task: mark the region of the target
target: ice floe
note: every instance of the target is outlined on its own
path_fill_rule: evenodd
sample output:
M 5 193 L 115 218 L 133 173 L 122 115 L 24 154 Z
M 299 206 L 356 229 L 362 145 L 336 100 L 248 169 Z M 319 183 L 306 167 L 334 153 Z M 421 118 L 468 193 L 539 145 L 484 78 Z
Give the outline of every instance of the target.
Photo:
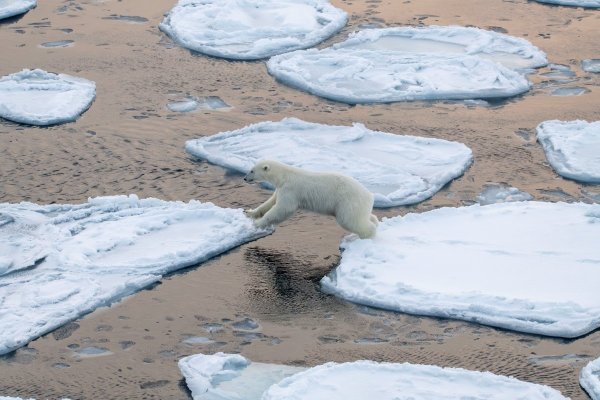
M 553 4 L 558 5 L 578 7 L 591 8 L 600 8 L 600 0 L 535 0 L 541 3 Z
M 229 400 L 259 400 L 264 391 L 274 384 L 291 375 L 304 370 L 306 368 L 251 362 L 241 355 L 233 354 L 218 353 L 213 355 L 205 355 L 201 354 L 189 356 L 181 359 L 178 364 L 194 400 L 208 400 L 212 399 Z
M 477 197 L 477 201 L 482 205 L 486 205 L 504 202 L 527 201 L 532 200 L 533 196 L 514 187 L 503 184 L 487 184 L 482 191 Z
M 181 46 L 212 56 L 243 60 L 255 60 L 294 50 L 311 47 L 328 38 L 343 28 L 347 21 L 347 13 L 334 7 L 326 0 L 180 0 L 178 4 L 168 13 L 159 27 Z
M 501 98 L 513 96 L 526 92 L 531 86 L 523 74 L 514 69 L 526 70 L 547 65 L 546 54 L 526 40 L 491 31 L 455 26 L 432 26 L 428 27 L 406 27 L 363 30 L 352 34 L 347 40 L 322 50 L 312 49 L 283 54 L 271 58 L 267 64 L 269 72 L 281 82 L 325 98 L 352 104 L 420 100 Z
M 332 47 L 339 49 L 361 49 L 381 51 L 392 51 L 414 53 L 426 53 L 467 55 L 476 56 L 500 63 L 509 68 L 536 68 L 544 66 L 548 63 L 545 53 L 533 45 L 527 40 L 492 31 L 471 27 L 449 26 L 430 26 L 426 27 L 404 27 L 377 29 L 368 29 L 351 34 L 347 40 Z
M 580 374 L 580 384 L 590 396 L 592 400 L 600 400 L 600 358 L 592 361 L 585 366 L 582 370 Z
M 213 355 L 198 354 L 181 359 L 178 365 L 195 400 L 219 399 L 224 400 L 276 400 L 280 399 L 293 400 L 355 400 L 375 397 L 382 400 L 403 399 L 491 399 L 566 400 L 559 392 L 547 386 L 525 382 L 513 378 L 485 372 L 470 371 L 457 368 L 442 368 L 437 366 L 393 363 L 380 363 L 363 360 L 345 363 L 327 363 L 309 369 L 272 364 L 253 363 L 240 355 L 219 353 Z
M 494 62 L 473 56 L 407 53 L 391 51 L 378 51 L 359 49 L 327 48 L 322 50 L 312 49 L 293 52 L 272 57 L 267 63 L 268 70 L 278 80 L 288 85 L 325 98 L 350 104 L 365 103 L 379 103 L 420 100 L 499 98 L 511 97 L 529 91 L 530 82 L 521 74 Z
M 557 173 L 565 177 L 579 181 L 590 183 L 600 183 L 600 121 L 590 122 L 580 120 L 568 121 L 551 120 L 539 124 L 537 128 L 537 139 L 543 147 L 548 160 Z
M 270 233 L 263 230 L 257 230 L 241 209 L 222 209 L 210 203 L 190 202 L 170 202 L 153 199 L 140 199 L 133 195 L 93 198 L 86 203 L 75 205 L 38 205 L 30 203 L 0 204 L 0 215 L 4 223 L 0 225 L 1 249 L 13 248 L 12 252 L 3 254 L 4 275 L 0 277 L 0 347 L 1 355 L 26 344 L 31 340 L 101 306 L 107 305 L 139 290 L 159 280 L 163 274 L 199 263 L 239 245 Z M 36 262 L 35 267 L 22 269 Z
M 446 208 L 382 220 L 373 240 L 355 240 L 351 237 L 342 243 L 342 258 L 339 266 L 321 281 L 323 290 L 357 303 L 415 314 L 461 319 L 523 332 L 562 337 L 577 337 L 600 327 L 600 301 L 597 284 L 600 280 L 600 252 L 597 247 L 600 234 L 600 206 L 576 203 L 515 202 L 457 208 Z
M 582 61 L 581 66 L 582 64 L 582 69 L 587 72 L 600 73 L 600 59 L 586 59 Z
M 464 173 L 472 161 L 472 151 L 461 143 L 429 138 L 399 135 L 370 130 L 361 124 L 350 126 L 336 126 L 312 123 L 293 118 L 286 118 L 279 122 L 264 122 L 247 126 L 241 129 L 188 141 L 185 149 L 193 155 L 224 167 L 245 173 L 249 172 L 256 161 L 265 158 L 275 159 L 294 166 L 317 171 L 336 171 L 353 177 L 375 194 L 375 207 L 387 207 L 417 203 L 431 197 L 448 182 Z
M 0 20 L 6 18 L 22 14 L 28 11 L 33 8 L 37 6 L 37 0 L 0 0 Z
M 88 109 L 95 97 L 95 83 L 85 79 L 62 74 L 50 73 L 39 69 L 31 70 L 26 69 L 22 71 L 0 78 L 0 117 L 16 122 L 33 125 L 47 125 L 64 123 L 76 120 L 81 113 Z

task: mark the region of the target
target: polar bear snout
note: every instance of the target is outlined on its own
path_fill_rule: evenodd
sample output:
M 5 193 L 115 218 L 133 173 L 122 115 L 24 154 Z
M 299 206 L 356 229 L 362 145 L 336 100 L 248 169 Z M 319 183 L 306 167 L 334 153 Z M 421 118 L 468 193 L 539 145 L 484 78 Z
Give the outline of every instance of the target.
M 244 181 L 249 182 L 249 183 L 254 181 L 254 174 L 252 170 L 251 172 L 250 172 L 244 176 Z

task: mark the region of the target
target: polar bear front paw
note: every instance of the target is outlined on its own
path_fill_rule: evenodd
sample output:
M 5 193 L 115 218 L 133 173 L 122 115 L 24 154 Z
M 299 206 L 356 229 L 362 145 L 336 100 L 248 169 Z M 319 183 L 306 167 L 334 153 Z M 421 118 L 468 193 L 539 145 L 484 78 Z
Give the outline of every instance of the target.
M 258 212 L 254 209 L 248 209 L 244 210 L 245 215 L 252 219 L 257 219 L 261 217 Z

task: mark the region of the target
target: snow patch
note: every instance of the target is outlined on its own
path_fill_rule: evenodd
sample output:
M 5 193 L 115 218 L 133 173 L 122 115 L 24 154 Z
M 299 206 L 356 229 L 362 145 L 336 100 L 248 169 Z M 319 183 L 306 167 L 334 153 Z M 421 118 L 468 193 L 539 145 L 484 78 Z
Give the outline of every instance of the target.
M 166 33 L 176 42 L 182 46 L 208 55 L 239 60 L 255 60 L 294 50 L 311 47 L 332 36 L 344 27 L 347 21 L 347 13 L 334 7 L 326 0 L 182 0 L 168 13 L 159 28 Z
M 547 158 L 552 167 L 562 176 L 579 181 L 589 183 L 600 183 L 600 121 L 590 122 L 579 120 L 566 122 L 557 120 L 551 120 L 539 124 L 537 128 L 537 139 L 544 149 Z
M 37 0 L 0 0 L 0 20 L 6 18 L 12 17 L 26 12 L 33 8 L 37 6 Z
M 46 125 L 57 124 L 74 121 L 82 113 L 89 108 L 95 97 L 95 83 L 85 79 L 62 74 L 55 74 L 38 69 L 32 70 L 24 69 L 23 71 L 0 78 L 0 117 L 20 123 L 34 125 Z
M 580 377 L 580 384 L 590 396 L 592 400 L 600 400 L 600 357 L 599 359 L 594 360 L 589 363 L 581 370 Z
M 455 208 L 446 208 L 382 220 L 375 239 L 359 240 L 350 235 L 341 245 L 343 251 L 340 265 L 320 282 L 324 291 L 357 303 L 414 314 L 460 319 L 517 331 L 569 338 L 580 336 L 600 327 L 600 297 L 596 288 L 600 278 L 598 240 L 600 236 L 600 205 L 532 202 L 517 202 Z
M 3 254 L 4 275 L 0 277 L 0 347 L 0 355 L 9 352 L 26 344 L 31 340 L 99 307 L 108 305 L 161 279 L 162 275 L 185 267 L 197 264 L 239 245 L 265 235 L 270 231 L 257 230 L 241 209 L 222 209 L 210 203 L 190 202 L 170 202 L 153 199 L 140 199 L 133 195 L 92 198 L 87 203 L 76 205 L 38 205 L 30 203 L 0 204 L 0 216 L 9 216 L 11 221 L 0 226 L 2 240 L 0 248 L 13 250 Z M 24 269 L 36 261 L 35 267 Z
M 389 207 L 417 203 L 432 196 L 451 180 L 462 175 L 472 162 L 472 151 L 461 143 L 431 138 L 398 135 L 370 130 L 360 123 L 349 126 L 336 126 L 312 123 L 293 118 L 286 118 L 279 122 L 264 122 L 247 126 L 238 130 L 221 133 L 186 142 L 186 149 L 190 154 L 227 168 L 247 173 L 257 161 L 264 158 L 275 159 L 290 165 L 316 171 L 333 171 L 354 177 L 375 195 L 375 207 Z

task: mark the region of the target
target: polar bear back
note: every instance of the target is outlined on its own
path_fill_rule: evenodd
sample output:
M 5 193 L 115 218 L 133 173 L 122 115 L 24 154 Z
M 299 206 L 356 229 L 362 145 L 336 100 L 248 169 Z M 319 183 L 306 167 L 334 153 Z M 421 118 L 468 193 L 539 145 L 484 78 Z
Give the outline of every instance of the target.
M 352 177 L 332 172 L 313 172 L 278 163 L 273 164 L 269 175 L 273 176 L 272 184 L 276 185 L 278 201 L 296 201 L 298 208 L 309 210 L 323 214 L 334 215 L 343 207 L 347 209 L 357 208 L 357 210 L 372 209 L 374 200 L 373 194 Z

